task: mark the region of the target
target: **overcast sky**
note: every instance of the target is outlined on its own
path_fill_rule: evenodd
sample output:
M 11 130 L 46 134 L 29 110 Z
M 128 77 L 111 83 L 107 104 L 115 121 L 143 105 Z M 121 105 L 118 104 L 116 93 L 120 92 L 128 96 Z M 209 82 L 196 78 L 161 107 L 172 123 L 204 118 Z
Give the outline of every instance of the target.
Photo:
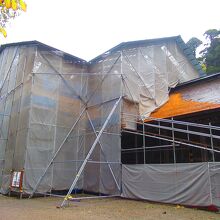
M 203 33 L 208 29 L 214 28 L 219 30 L 220 26 L 220 0 L 185 0 L 183 1 L 173 0 L 80 0 L 25 0 L 28 6 L 27 11 L 13 21 L 7 29 L 8 35 L 7 39 L 0 37 L 1 43 L 16 42 L 30 40 L 37 40 L 87 60 L 89 60 L 120 43 L 127 41 L 147 39 L 181 35 L 184 41 L 194 36 L 201 38 Z

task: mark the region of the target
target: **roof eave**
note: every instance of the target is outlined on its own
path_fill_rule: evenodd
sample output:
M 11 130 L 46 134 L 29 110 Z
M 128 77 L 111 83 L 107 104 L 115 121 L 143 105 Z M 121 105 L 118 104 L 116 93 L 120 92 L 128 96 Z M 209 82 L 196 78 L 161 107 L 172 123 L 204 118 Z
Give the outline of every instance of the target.
M 208 75 L 202 76 L 202 77 L 191 80 L 177 85 L 176 87 L 171 89 L 171 91 L 175 91 L 179 89 L 185 88 L 185 87 L 193 85 L 199 83 L 206 81 L 210 81 L 216 79 L 220 79 L 220 72 L 219 72 L 217 73 L 216 73 Z
M 88 62 L 85 60 L 80 58 L 65 52 L 51 46 L 45 44 L 41 42 L 34 40 L 32 41 L 27 41 L 19 42 L 4 44 L 0 46 L 0 52 L 6 48 L 8 47 L 15 46 L 21 46 L 25 45 L 30 46 L 28 45 L 33 46 L 37 46 L 42 47 L 48 50 L 53 51 L 58 51 L 62 53 L 68 57 L 69 57 L 74 60 L 78 62 L 79 63 L 85 64 Z

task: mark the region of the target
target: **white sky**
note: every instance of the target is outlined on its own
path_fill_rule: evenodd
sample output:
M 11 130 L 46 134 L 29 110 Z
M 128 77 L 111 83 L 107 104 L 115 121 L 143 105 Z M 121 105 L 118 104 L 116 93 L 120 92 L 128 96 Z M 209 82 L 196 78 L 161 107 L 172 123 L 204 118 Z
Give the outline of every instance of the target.
M 186 41 L 194 36 L 201 39 L 203 33 L 208 29 L 220 29 L 220 0 L 186 0 L 182 1 L 174 0 L 25 0 L 28 6 L 27 12 L 22 14 L 10 23 L 7 29 L 8 36 L 5 40 L 1 35 L 0 39 L 1 44 L 12 42 L 16 42 L 30 40 L 37 40 L 49 45 L 87 60 L 91 59 L 122 42 L 126 41 L 147 39 L 172 36 L 181 35 L 184 41 Z

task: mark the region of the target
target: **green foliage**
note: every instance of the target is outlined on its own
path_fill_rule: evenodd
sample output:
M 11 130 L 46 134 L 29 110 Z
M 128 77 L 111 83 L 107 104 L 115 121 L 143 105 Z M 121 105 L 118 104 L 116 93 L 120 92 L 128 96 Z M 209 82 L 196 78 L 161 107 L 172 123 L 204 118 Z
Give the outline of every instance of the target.
M 207 30 L 204 34 L 205 37 L 210 40 L 211 43 L 216 37 L 219 37 L 220 31 L 220 30 L 214 29 L 211 29 Z
M 208 66 L 206 69 L 206 73 L 209 74 L 216 73 L 220 72 L 220 66 Z
M 196 56 L 196 50 L 202 43 L 202 41 L 195 37 L 193 37 L 186 43 L 189 48 L 193 51 L 194 56 Z
M 209 40 L 209 44 L 207 46 L 202 52 L 203 53 L 202 55 L 205 61 L 205 62 L 207 69 L 207 73 L 213 73 L 220 72 L 220 30 L 213 29 L 209 29 L 211 30 L 208 30 L 204 33 L 205 37 Z
M 201 63 L 203 70 L 205 70 L 207 74 L 215 73 L 220 72 L 220 30 L 214 29 L 208 29 L 204 34 L 205 37 L 207 41 L 203 44 L 204 48 L 200 53 L 200 57 L 196 59 Z M 194 56 L 197 48 L 200 44 L 198 43 L 202 42 L 198 39 L 196 38 L 191 38 L 187 43 L 187 44 L 191 49 L 194 48 L 193 53 L 194 51 Z

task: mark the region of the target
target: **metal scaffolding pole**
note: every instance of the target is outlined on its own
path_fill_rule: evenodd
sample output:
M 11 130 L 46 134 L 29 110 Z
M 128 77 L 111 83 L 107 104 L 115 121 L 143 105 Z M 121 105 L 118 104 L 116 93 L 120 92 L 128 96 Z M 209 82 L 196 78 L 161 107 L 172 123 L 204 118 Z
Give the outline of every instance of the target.
M 90 96 L 88 100 L 87 102 L 86 100 L 86 106 L 89 102 L 93 97 L 96 93 L 97 91 L 100 87 L 104 81 L 107 77 L 110 72 L 111 72 L 115 65 L 118 61 L 121 56 L 121 53 L 116 59 L 107 72 L 105 73 L 103 78 L 99 84 L 94 90 L 92 94 Z
M 210 127 L 210 125 L 200 124 L 198 123 L 188 122 L 175 120 L 175 124 L 184 125 L 192 126 L 197 127 L 205 128 L 209 129 Z M 159 121 L 163 122 L 172 123 L 172 120 L 168 119 L 158 118 L 151 117 L 147 117 L 146 120 L 155 121 Z M 212 129 L 220 130 L 220 127 L 216 126 L 211 126 Z M 135 114 L 131 114 L 129 115 L 133 115 Z
M 155 128 L 163 129 L 173 132 L 171 136 L 166 138 L 161 136 L 160 132 L 159 131 L 159 135 L 155 134 L 151 134 L 151 133 L 147 134 L 140 131 L 136 132 L 126 131 L 125 129 L 125 132 L 141 135 L 158 139 L 170 142 L 173 142 L 174 162 L 175 163 L 176 162 L 175 147 L 175 143 L 176 143 L 200 149 L 207 151 L 210 151 L 212 154 L 212 161 L 215 162 L 214 152 L 215 153 L 220 153 L 220 151 L 215 149 L 214 150 L 214 146 L 213 139 L 220 139 L 220 135 L 213 135 L 212 129 L 213 130 L 219 131 L 220 127 L 214 126 L 212 126 L 210 122 L 209 125 L 199 124 L 188 122 L 178 121 L 174 120 L 166 119 L 151 118 L 151 121 L 163 122 L 171 124 L 170 126 L 163 126 L 160 124 L 157 125 L 149 123 L 145 123 L 142 121 L 132 121 L 128 119 L 125 118 L 125 121 L 131 122 L 139 124 L 143 126 L 147 126 Z M 202 146 L 199 144 L 195 144 L 189 140 L 189 135 L 191 134 L 201 136 L 208 138 L 210 138 L 210 147 L 208 146 Z M 187 134 L 187 138 L 185 141 L 184 139 L 179 141 L 175 140 L 175 135 L 174 137 L 175 132 L 180 132 L 186 134 Z M 189 130 L 189 126 L 198 128 L 202 128 L 207 129 L 207 132 L 201 132 Z M 174 128 L 174 123 L 178 125 L 182 125 L 186 126 L 186 129 Z M 125 112 L 125 115 L 131 115 L 135 116 L 137 115 L 131 114 L 126 114 Z
M 93 74 L 84 72 L 80 73 L 62 73 L 46 72 L 32 72 L 32 74 L 39 75 L 55 75 L 70 76 L 77 76 L 88 77 L 99 76 L 103 76 L 103 73 L 94 73 L 96 72 L 91 73 Z M 123 74 L 119 73 L 110 73 L 107 75 L 114 75 L 119 76 Z
M 197 123 L 189 122 L 174 120 L 175 122 L 175 124 L 184 125 L 192 126 L 193 127 L 197 127 L 209 129 L 210 127 L 210 125 L 202 124 Z M 173 121 L 169 119 L 159 118 L 152 117 L 149 117 L 145 118 L 145 120 L 150 121 L 155 121 L 166 122 L 171 124 L 172 122 Z M 123 113 L 124 115 L 135 116 L 138 118 L 140 118 L 140 116 L 135 114 L 127 113 Z M 217 130 L 219 130 L 220 132 L 220 126 L 215 126 L 211 125 L 211 128 Z
M 212 159 L 214 163 L 215 161 L 215 157 L 213 149 L 214 149 L 213 142 L 213 137 L 212 132 L 211 123 L 209 123 L 210 129 L 209 128 L 210 132 L 210 137 L 212 152 Z
M 212 185 L 210 173 L 210 164 L 208 161 L 207 164 L 208 176 L 209 190 L 210 200 L 210 204 L 213 205 L 212 190 Z
M 2 83 L 0 86 L 0 94 L 2 90 L 4 86 L 4 85 L 7 80 L 8 77 L 13 64 L 17 55 L 18 51 L 18 47 L 17 47 L 14 54 L 13 58 L 11 62 L 8 70 L 7 73 L 6 73 Z
M 162 145 L 156 146 L 146 147 L 132 148 L 126 148 L 121 150 L 122 152 L 133 151 L 138 150 L 142 150 L 145 149 L 143 150 L 150 149 L 148 150 L 152 149 L 156 149 L 163 148 L 171 147 L 174 145 L 172 144 L 168 145 Z M 179 146 L 178 144 L 177 146 Z
M 190 140 L 189 133 L 189 126 L 187 124 L 187 140 L 189 141 Z
M 172 133 L 173 147 L 173 155 L 175 165 L 176 163 L 176 156 L 175 145 L 175 141 L 174 143 L 175 139 L 174 126 L 173 121 L 173 117 L 172 119 Z
M 73 190 L 85 167 L 89 159 L 97 144 L 101 136 L 109 121 L 117 107 L 120 102 L 122 98 L 122 95 L 116 102 L 113 107 L 107 118 L 104 123 L 99 133 L 96 138 L 87 155 L 78 172 L 68 192 L 65 198 L 61 204 L 61 207 L 65 206 L 65 205 L 67 201 L 69 196 Z
M 84 108 L 81 113 L 77 120 L 72 127 L 61 144 L 58 149 L 55 153 L 45 170 L 43 174 L 38 181 L 35 187 L 29 197 L 30 198 L 32 198 L 37 189 L 43 178 L 47 172 L 47 171 L 51 165 L 58 154 L 63 145 L 68 138 L 70 134 L 76 125 L 87 108 L 89 108 L 87 105 L 96 92 L 96 91 L 102 84 L 106 78 L 107 76 L 111 71 L 119 59 L 121 55 L 119 55 L 115 61 L 109 69 L 102 80 L 98 86 L 92 94 L 87 101 L 84 101 L 79 94 L 75 92 L 75 91 L 66 81 L 63 76 L 50 62 L 44 55 L 40 53 L 42 57 L 46 60 L 49 66 L 63 79 L 66 86 L 72 90 L 82 102 L 84 104 Z M 117 103 L 119 103 L 122 97 L 120 97 L 117 101 Z M 103 134 L 103 131 L 102 132 Z
M 46 60 L 48 64 L 60 77 L 63 81 L 68 89 L 70 89 L 76 96 L 77 97 L 80 99 L 80 102 L 81 100 L 86 107 L 86 104 L 82 97 L 77 93 L 73 87 L 69 85 L 67 81 L 63 76 L 64 75 L 60 73 L 50 62 L 40 51 L 40 55 Z M 34 72 L 33 74 L 35 74 Z
M 144 137 L 145 131 L 145 126 L 143 122 L 143 146 L 144 160 L 144 165 L 146 162 L 146 156 L 145 153 L 146 155 L 145 148 L 145 135 Z
M 120 162 L 109 161 L 105 162 L 107 161 L 100 161 L 88 160 L 88 163 L 93 163 L 108 164 L 120 164 Z M 53 162 L 54 164 L 59 163 L 75 163 L 82 162 L 85 160 L 67 160 L 63 161 L 57 161 Z
M 87 200 L 85 199 L 99 199 L 103 198 L 101 199 L 106 198 L 112 198 L 120 196 L 118 195 L 109 195 L 107 196 L 91 196 L 83 197 L 71 198 L 70 201 Z
M 178 141 L 174 140 L 174 142 L 178 144 L 182 144 L 187 146 L 194 147 L 200 149 L 206 150 L 208 151 L 212 151 L 212 149 L 207 148 L 197 145 L 187 143 L 180 141 Z M 159 137 L 154 135 L 150 135 L 145 133 L 144 136 L 154 138 L 161 140 L 164 140 L 169 142 L 173 142 L 173 140 L 167 138 Z M 141 135 L 142 136 L 143 134 L 142 133 L 130 131 L 123 129 L 122 131 L 126 133 Z M 220 151 L 213 149 L 213 152 L 220 153 Z
M 106 156 L 102 145 L 99 139 L 98 142 L 99 144 L 104 157 L 105 162 L 106 161 L 109 168 L 112 176 L 119 191 L 120 191 L 120 187 L 117 181 L 111 166 L 108 162 L 108 159 L 107 161 Z M 97 139 L 97 134 L 95 130 L 94 126 L 92 122 L 89 114 L 88 111 L 86 111 L 87 115 L 88 118 L 91 126 L 93 130 L 96 137 Z
M 197 135 L 199 136 L 210 137 L 212 136 L 212 138 L 220 139 L 220 136 L 216 135 L 199 132 L 188 130 L 187 130 L 176 128 L 169 127 L 156 125 L 147 123 L 144 124 L 147 126 L 152 127 L 159 128 L 172 131 L 173 130 L 177 132 L 186 133 Z M 129 119 L 124 118 L 125 120 L 129 122 L 133 122 L 133 123 L 136 121 L 127 120 Z M 142 126 L 142 122 L 136 122 L 137 124 L 141 124 Z M 209 127 L 204 127 L 208 129 L 211 128 L 208 126 Z M 211 127 L 213 130 L 213 126 L 211 126 Z M 201 128 L 198 126 L 197 126 L 197 127 Z M 218 130 L 217 128 L 216 130 Z

